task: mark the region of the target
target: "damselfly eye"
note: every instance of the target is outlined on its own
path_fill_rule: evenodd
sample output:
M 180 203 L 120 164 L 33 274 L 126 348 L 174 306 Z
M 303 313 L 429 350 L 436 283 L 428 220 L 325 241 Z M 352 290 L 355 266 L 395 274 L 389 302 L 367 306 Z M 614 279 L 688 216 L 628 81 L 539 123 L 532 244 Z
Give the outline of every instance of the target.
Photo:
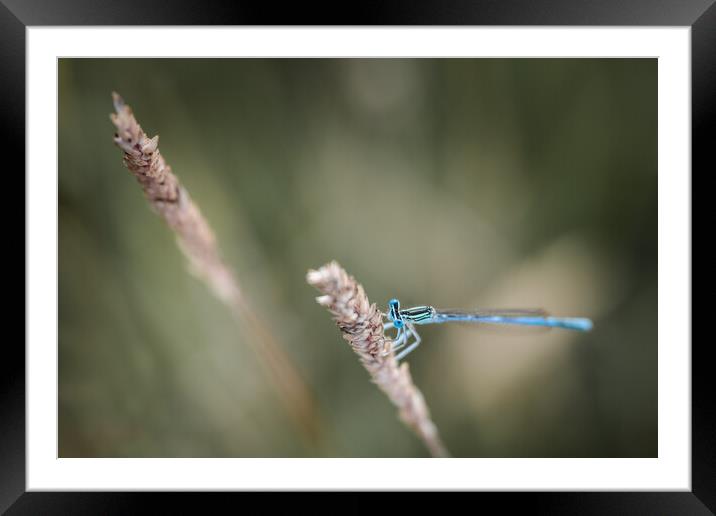
M 393 322 L 393 324 L 396 329 L 400 329 L 404 326 L 404 322 L 402 320 L 398 319 L 394 319 Z

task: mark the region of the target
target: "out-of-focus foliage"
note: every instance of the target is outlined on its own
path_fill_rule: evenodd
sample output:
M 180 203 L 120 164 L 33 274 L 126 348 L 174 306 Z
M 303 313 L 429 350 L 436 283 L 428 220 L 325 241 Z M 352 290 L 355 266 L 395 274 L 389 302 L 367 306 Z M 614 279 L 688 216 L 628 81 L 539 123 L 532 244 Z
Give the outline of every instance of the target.
M 432 304 L 441 307 L 544 308 L 557 315 L 593 317 L 595 328 L 591 333 L 507 330 L 441 325 L 422 329 L 423 345 L 407 359 L 452 455 L 476 457 L 576 457 L 657 456 L 657 60 L 583 59 L 328 60 L 324 59 L 120 60 L 62 59 L 59 70 L 59 456 L 425 456 L 421 443 L 401 424 L 388 400 L 374 387 L 304 279 L 306 270 L 335 258 L 363 284 L 371 300 L 382 305 L 398 296 L 404 305 Z M 269 321 L 314 392 L 321 409 L 322 439 L 308 446 L 291 424 L 227 311 L 187 269 L 170 232 L 150 210 L 112 141 L 110 92 L 121 92 L 147 133 L 160 135 L 160 150 L 211 223 L 225 255 L 253 303 Z

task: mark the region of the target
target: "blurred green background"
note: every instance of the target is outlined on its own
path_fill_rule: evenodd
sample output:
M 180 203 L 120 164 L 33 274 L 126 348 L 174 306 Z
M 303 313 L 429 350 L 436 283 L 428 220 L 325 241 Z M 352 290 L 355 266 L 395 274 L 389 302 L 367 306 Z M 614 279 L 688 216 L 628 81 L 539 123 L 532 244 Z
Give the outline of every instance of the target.
M 595 329 L 586 335 L 564 331 L 500 331 L 463 325 L 423 327 L 423 345 L 407 359 L 451 454 L 472 457 L 653 457 L 657 455 L 657 61 L 653 59 L 101 59 L 60 59 L 59 66 L 59 450 L 61 457 L 167 457 L 426 456 L 425 448 L 398 419 L 395 408 L 373 384 L 304 280 L 306 271 L 335 258 L 364 285 L 371 300 L 383 307 L 394 296 L 404 304 L 467 308 L 545 308 L 555 315 L 593 317 Z M 123 166 L 109 119 L 113 89 L 124 97 L 148 135 L 160 134 L 160 150 L 214 228 L 224 254 L 254 306 L 262 312 L 312 390 L 320 410 L 321 439 L 308 444 L 292 424 L 226 308 L 188 270 L 169 229 L 150 210 L 136 181 Z

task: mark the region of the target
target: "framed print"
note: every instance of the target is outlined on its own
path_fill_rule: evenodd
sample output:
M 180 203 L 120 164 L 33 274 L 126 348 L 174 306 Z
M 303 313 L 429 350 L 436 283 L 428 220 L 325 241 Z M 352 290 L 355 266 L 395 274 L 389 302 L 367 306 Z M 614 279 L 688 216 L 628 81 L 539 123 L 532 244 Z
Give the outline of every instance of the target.
M 703 167 L 712 120 L 716 9 L 710 1 L 584 5 L 579 11 L 551 1 L 526 9 L 523 2 L 459 4 L 447 11 L 436 3 L 359 10 L 351 21 L 336 13 L 282 12 L 220 4 L 184 9 L 149 6 L 4 1 L 0 9 L 4 72 L 2 107 L 7 145 L 26 172 L 26 339 L 6 363 L 2 424 L 2 507 L 16 514 L 89 509 L 106 513 L 139 499 L 132 491 L 460 491 L 524 493 L 537 512 L 668 512 L 704 514 L 714 510 L 714 444 L 705 345 L 691 336 L 691 168 Z

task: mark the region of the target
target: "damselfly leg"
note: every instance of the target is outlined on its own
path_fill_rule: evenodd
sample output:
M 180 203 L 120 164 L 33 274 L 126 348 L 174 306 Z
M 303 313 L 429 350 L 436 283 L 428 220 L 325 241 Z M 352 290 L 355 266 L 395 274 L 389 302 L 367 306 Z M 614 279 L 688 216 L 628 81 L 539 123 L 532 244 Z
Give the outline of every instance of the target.
M 386 356 L 391 352 L 395 353 L 401 351 L 396 357 L 396 360 L 400 360 L 406 356 L 416 348 L 422 340 L 412 324 L 407 324 L 397 330 L 396 336 L 392 339 L 392 345 L 390 351 L 386 351 L 383 355 Z M 395 326 L 392 322 L 384 324 L 384 330 L 387 330 Z
M 408 333 L 414 338 L 413 342 L 408 345 L 406 349 L 403 350 L 395 357 L 398 362 L 419 346 L 421 339 L 419 335 L 412 324 L 406 324 L 406 333 Z M 406 342 L 400 346 L 402 348 L 407 342 L 407 337 Z

